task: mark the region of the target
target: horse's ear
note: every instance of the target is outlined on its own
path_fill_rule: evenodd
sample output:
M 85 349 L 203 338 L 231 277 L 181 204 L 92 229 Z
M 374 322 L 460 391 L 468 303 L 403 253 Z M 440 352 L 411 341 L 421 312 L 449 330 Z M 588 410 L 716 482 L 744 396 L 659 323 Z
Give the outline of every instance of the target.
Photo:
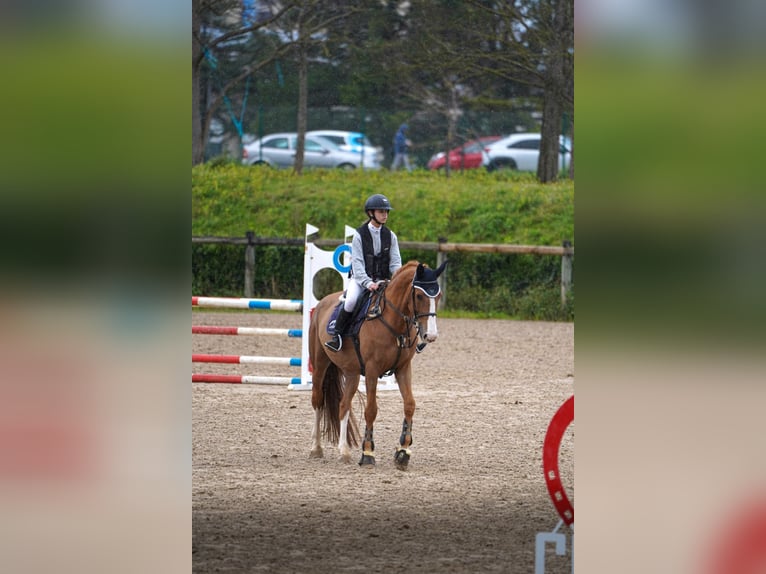
M 439 277 L 445 269 L 448 262 L 448 260 L 445 260 L 437 269 L 435 272 L 435 277 Z
M 424 263 L 419 263 L 416 272 L 416 279 L 418 279 L 418 280 L 422 278 L 425 267 Z

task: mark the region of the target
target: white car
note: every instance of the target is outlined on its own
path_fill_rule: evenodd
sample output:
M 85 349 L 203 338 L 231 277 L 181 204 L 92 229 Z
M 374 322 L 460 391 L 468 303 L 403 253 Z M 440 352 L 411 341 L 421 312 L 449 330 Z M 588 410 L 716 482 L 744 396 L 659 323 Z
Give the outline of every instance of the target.
M 366 157 L 359 153 L 340 149 L 336 144 L 322 137 L 307 135 L 305 139 L 304 152 L 304 167 L 316 167 L 350 169 L 361 167 L 368 169 L 380 169 L 381 165 L 374 157 Z M 242 160 L 243 165 L 267 165 L 277 168 L 293 168 L 296 153 L 297 139 L 297 132 L 269 134 L 243 147 Z
M 367 137 L 363 133 L 359 132 L 335 130 L 311 130 L 306 133 L 307 136 L 319 136 L 331 141 L 337 145 L 340 149 L 351 151 L 375 158 L 378 163 L 382 163 L 384 158 L 382 147 L 373 145 Z
M 516 133 L 501 139 L 485 147 L 482 164 L 490 171 L 502 169 L 509 169 L 523 171 L 536 171 L 538 166 L 539 153 L 541 138 L 541 133 Z M 571 153 L 566 139 L 560 135 L 559 168 L 563 170 L 569 166 L 571 161 Z

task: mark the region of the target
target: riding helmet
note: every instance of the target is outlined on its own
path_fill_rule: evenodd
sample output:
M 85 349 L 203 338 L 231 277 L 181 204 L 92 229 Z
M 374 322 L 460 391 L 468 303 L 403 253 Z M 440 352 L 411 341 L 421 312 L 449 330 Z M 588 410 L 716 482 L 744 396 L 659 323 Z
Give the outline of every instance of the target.
M 390 204 L 389 200 L 385 196 L 381 194 L 374 194 L 368 198 L 365 204 L 365 212 L 373 210 L 382 210 L 389 211 L 393 209 Z

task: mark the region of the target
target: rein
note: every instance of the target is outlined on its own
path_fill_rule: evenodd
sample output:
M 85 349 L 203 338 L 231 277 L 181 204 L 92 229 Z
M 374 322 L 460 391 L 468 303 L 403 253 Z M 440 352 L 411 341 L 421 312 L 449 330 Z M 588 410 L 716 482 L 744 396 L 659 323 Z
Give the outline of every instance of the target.
M 404 313 L 393 303 L 387 298 L 385 293 L 388 283 L 385 283 L 380 297 L 383 303 L 383 309 L 389 306 L 404 320 L 406 328 L 404 333 L 398 334 L 390 324 L 384 319 L 382 310 L 374 317 L 367 320 L 380 320 L 383 325 L 389 330 L 396 340 L 399 350 L 406 348 L 410 348 L 415 345 L 418 336 L 422 337 L 420 326 L 418 322 L 419 318 L 424 316 L 435 315 L 430 313 L 424 314 L 418 314 L 414 312 L 415 308 L 415 289 L 414 284 L 411 288 L 411 296 L 412 300 L 413 316 L 408 316 Z M 413 340 L 410 335 L 413 325 L 416 330 L 416 338 Z M 397 355 L 397 360 L 395 364 L 398 363 L 399 357 Z
M 399 363 L 403 349 L 411 349 L 418 342 L 418 336 L 425 345 L 425 339 L 418 319 L 425 317 L 437 316 L 437 312 L 417 313 L 416 309 L 415 290 L 420 289 L 432 300 L 438 293 L 432 295 L 423 287 L 423 283 L 417 284 L 414 277 L 410 287 L 410 293 L 413 312 L 412 316 L 408 316 L 386 297 L 386 290 L 390 281 L 383 282 L 377 295 L 377 302 L 372 304 L 372 308 L 365 319 L 366 321 L 379 320 L 393 336 L 397 344 L 397 356 L 391 367 L 382 374 L 386 376 L 392 374 Z M 394 328 L 382 315 L 388 306 L 405 322 L 405 331 L 399 334 Z M 361 374 L 366 375 L 365 365 L 361 353 L 358 335 L 352 338 L 360 366 Z M 416 333 L 414 339 L 411 335 L 414 326 Z

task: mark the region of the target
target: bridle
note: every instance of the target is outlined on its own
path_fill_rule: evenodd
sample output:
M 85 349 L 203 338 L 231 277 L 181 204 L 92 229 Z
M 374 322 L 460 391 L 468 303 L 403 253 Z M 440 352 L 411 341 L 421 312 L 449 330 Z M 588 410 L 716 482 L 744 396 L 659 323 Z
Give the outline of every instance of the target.
M 436 298 L 440 293 L 440 287 L 436 281 L 416 281 L 414 277 L 410 289 L 412 305 L 412 316 L 407 315 L 403 312 L 393 303 L 387 298 L 385 293 L 388 282 L 381 284 L 381 290 L 380 297 L 384 308 L 390 306 L 405 323 L 405 332 L 399 335 L 395 330 L 383 317 L 382 311 L 370 319 L 376 319 L 381 321 L 396 339 L 399 349 L 414 347 L 419 337 L 421 341 L 425 342 L 424 334 L 419 320 L 425 317 L 436 317 L 438 313 L 434 312 L 418 313 L 416 302 L 416 290 L 420 290 L 430 299 Z M 414 326 L 416 334 L 414 340 L 411 336 L 411 332 Z
M 393 373 L 399 363 L 403 349 L 410 349 L 417 343 L 418 337 L 425 344 L 425 338 L 421 328 L 419 320 L 424 317 L 437 317 L 437 312 L 417 313 L 416 298 L 415 290 L 421 290 L 432 300 L 440 294 L 440 288 L 436 281 L 416 281 L 414 276 L 410 287 L 412 306 L 412 316 L 407 315 L 386 297 L 386 290 L 390 281 L 381 282 L 378 295 L 378 302 L 368 314 L 365 321 L 379 320 L 389 331 L 397 342 L 397 355 L 391 367 L 382 374 L 387 376 Z M 383 312 L 389 305 L 405 323 L 405 333 L 398 333 L 394 328 L 383 316 Z M 358 337 L 354 336 L 353 340 L 362 375 L 365 375 L 365 365 L 361 354 Z M 416 332 L 415 339 L 411 336 L 413 325 Z

